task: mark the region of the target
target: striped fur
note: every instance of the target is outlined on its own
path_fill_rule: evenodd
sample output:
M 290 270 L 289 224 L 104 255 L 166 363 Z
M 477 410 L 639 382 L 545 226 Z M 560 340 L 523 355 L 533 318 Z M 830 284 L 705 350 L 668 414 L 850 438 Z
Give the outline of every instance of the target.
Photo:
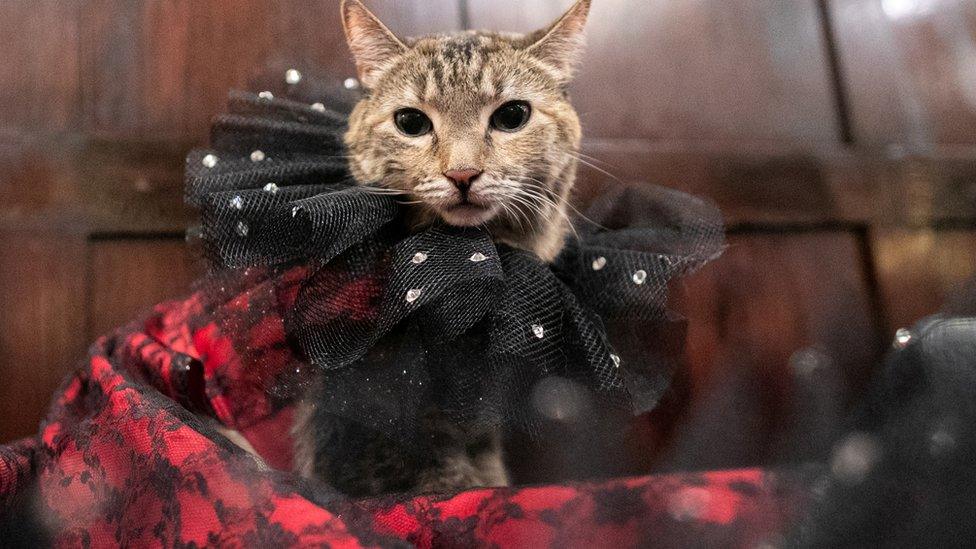
M 550 28 L 526 35 L 471 31 L 400 40 L 357 0 L 345 0 L 342 7 L 345 29 L 366 94 L 353 111 L 346 139 L 350 152 L 353 175 L 361 183 L 370 183 L 402 192 L 406 202 L 415 202 L 415 222 L 421 226 L 440 219 L 455 225 L 485 225 L 497 240 L 535 252 L 546 261 L 558 255 L 569 229 L 566 212 L 568 196 L 575 180 L 581 127 L 566 90 L 581 49 L 583 28 L 590 1 L 580 0 Z M 510 100 L 528 101 L 533 110 L 527 126 L 514 134 L 490 129 L 489 117 L 496 108 Z M 470 190 L 471 200 L 485 207 L 476 214 L 456 215 L 451 212 L 460 195 L 443 173 L 464 168 L 484 170 Z M 420 109 L 432 119 L 435 131 L 422 137 L 406 137 L 394 127 L 394 111 L 407 107 Z

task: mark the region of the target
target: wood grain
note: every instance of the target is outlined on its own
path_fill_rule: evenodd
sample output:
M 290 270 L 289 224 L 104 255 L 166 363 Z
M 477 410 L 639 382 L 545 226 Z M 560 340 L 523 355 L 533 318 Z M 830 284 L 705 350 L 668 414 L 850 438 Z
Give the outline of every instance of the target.
M 729 224 L 791 225 L 804 224 L 850 224 L 892 226 L 915 226 L 945 223 L 964 223 L 976 218 L 976 156 L 961 156 L 937 149 L 926 155 L 908 156 L 878 152 L 854 151 L 839 147 L 794 146 L 777 144 L 656 143 L 648 140 L 592 139 L 584 142 L 586 162 L 580 169 L 577 199 L 584 204 L 611 185 L 647 182 L 674 188 L 709 198 L 717 203 Z
M 965 282 L 976 276 L 976 231 L 971 230 L 897 229 L 879 229 L 872 234 L 872 240 L 880 294 L 885 305 L 887 324 L 890 330 L 902 327 L 909 327 L 922 318 L 938 312 L 949 299 L 953 298 Z
M 712 0 L 700 2 L 606 0 L 594 3 L 587 26 L 588 48 L 572 93 L 583 122 L 586 135 L 593 137 L 639 137 L 651 139 L 836 142 L 839 138 L 820 24 L 814 2 L 755 2 L 748 0 Z M 568 0 L 469 0 L 472 27 L 526 32 L 547 25 L 571 4 Z
M 110 141 L 67 135 L 57 137 L 26 134 L 0 135 L 0 226 L 72 226 L 84 231 L 97 233 L 156 232 L 171 233 L 183 231 L 195 214 L 183 204 L 183 187 L 182 174 L 187 144 L 149 141 Z
M 88 278 L 90 286 L 88 291 L 87 326 L 88 339 L 93 339 L 140 317 L 158 302 L 188 296 L 191 292 L 191 284 L 203 271 L 202 266 L 193 259 L 183 239 L 127 239 L 118 240 L 95 241 L 91 244 L 88 265 Z
M 851 107 L 855 139 L 866 145 L 898 144 L 911 150 L 926 151 L 933 144 L 976 145 L 976 13 L 976 4 L 970 0 L 928 0 L 924 2 L 881 2 L 874 0 L 837 0 L 829 2 Z
M 84 329 L 85 281 L 85 242 L 83 234 L 47 231 L 0 231 L 0 380 L 0 443 L 37 432 L 38 423 L 46 410 L 54 390 L 72 367 L 83 359 L 87 341 Z
M 688 317 L 688 353 L 691 370 L 693 406 L 660 466 L 666 468 L 728 467 L 816 459 L 825 455 L 848 410 L 849 399 L 858 394 L 870 376 L 881 347 L 856 234 L 826 231 L 795 234 L 742 234 L 731 236 L 726 254 L 687 281 L 684 300 L 679 306 Z
M 78 22 L 80 3 L 74 0 L 0 1 L 0 114 L 0 123 L 4 129 L 64 131 L 76 128 L 80 120 L 80 80 L 78 48 L 79 33 Z
M 223 111 L 229 89 L 253 89 L 270 87 L 273 92 L 285 91 L 284 72 L 291 67 L 309 74 L 353 75 L 353 67 L 342 32 L 337 1 L 315 2 L 292 0 L 272 3 L 258 0 L 197 2 L 189 0 L 119 2 L 112 0 L 101 0 L 91 3 L 82 15 L 81 65 L 87 76 L 82 86 L 86 123 L 93 131 L 114 136 L 148 138 L 172 137 L 202 143 L 211 117 Z M 454 0 L 440 0 L 419 4 L 389 0 L 375 3 L 376 11 L 391 27 L 405 34 L 457 28 L 460 20 Z

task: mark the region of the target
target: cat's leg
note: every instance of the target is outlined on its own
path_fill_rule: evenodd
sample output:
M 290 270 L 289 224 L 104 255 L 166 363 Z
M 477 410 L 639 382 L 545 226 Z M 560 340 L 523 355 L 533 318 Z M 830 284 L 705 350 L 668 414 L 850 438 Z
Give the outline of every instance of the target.
M 428 410 L 424 417 L 423 423 L 424 437 L 431 446 L 431 454 L 437 456 L 432 465 L 419 473 L 415 488 L 419 492 L 454 492 L 470 488 L 494 486 L 506 486 L 510 483 L 504 463 L 500 430 L 471 431 L 461 427 L 436 410 Z
M 404 492 L 412 490 L 420 473 L 433 467 L 439 457 L 426 446 L 419 451 L 409 451 L 385 434 L 348 419 L 334 415 L 317 407 L 325 387 L 318 380 L 309 390 L 297 409 L 292 433 L 295 446 L 293 470 L 304 477 L 317 479 L 350 496 L 371 496 L 392 492 Z

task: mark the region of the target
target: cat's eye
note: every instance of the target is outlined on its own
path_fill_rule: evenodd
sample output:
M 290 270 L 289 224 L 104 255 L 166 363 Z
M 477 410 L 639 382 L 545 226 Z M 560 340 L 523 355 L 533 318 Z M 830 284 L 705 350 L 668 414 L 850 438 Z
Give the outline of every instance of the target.
M 395 111 L 394 115 L 394 121 L 397 128 L 405 135 L 412 137 L 417 137 L 422 136 L 430 132 L 433 126 L 432 122 L 428 116 L 418 109 L 409 108 L 406 108 Z
M 491 114 L 490 121 L 492 128 L 502 131 L 509 132 L 514 132 L 523 128 L 528 121 L 531 113 L 531 108 L 528 102 L 522 101 L 511 101 L 502 105 Z

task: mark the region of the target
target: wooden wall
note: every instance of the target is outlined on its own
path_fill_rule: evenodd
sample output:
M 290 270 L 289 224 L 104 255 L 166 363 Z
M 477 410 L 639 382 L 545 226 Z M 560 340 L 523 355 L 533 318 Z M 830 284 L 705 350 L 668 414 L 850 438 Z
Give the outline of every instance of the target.
M 732 406 L 760 406 L 761 423 L 728 425 L 729 437 L 703 457 L 701 428 L 664 450 L 663 465 L 679 467 L 807 458 L 823 451 L 838 417 L 872 372 L 866 367 L 884 350 L 894 329 L 936 311 L 948 292 L 976 271 L 976 4 L 968 0 L 706 0 L 595 0 L 589 28 L 589 49 L 573 93 L 586 130 L 585 150 L 601 169 L 584 168 L 579 199 L 584 202 L 609 183 L 603 169 L 626 183 L 654 182 L 707 196 L 718 202 L 729 222 L 730 248 L 721 260 L 687 282 L 690 354 L 695 401 L 686 425 L 704 424 Z M 353 74 L 342 38 L 336 0 L 305 1 L 57 0 L 0 0 L 0 260 L 0 442 L 33 432 L 53 388 L 94 339 L 157 301 L 184 293 L 199 269 L 183 245 L 182 233 L 194 215 L 182 205 L 182 157 L 189 148 L 205 143 L 209 118 L 223 109 L 227 89 L 282 89 L 285 69 Z M 369 3 L 397 33 L 412 34 L 469 27 L 522 31 L 543 25 L 567 7 L 569 0 L 373 0 Z M 821 434 L 803 438 L 800 427 Z

